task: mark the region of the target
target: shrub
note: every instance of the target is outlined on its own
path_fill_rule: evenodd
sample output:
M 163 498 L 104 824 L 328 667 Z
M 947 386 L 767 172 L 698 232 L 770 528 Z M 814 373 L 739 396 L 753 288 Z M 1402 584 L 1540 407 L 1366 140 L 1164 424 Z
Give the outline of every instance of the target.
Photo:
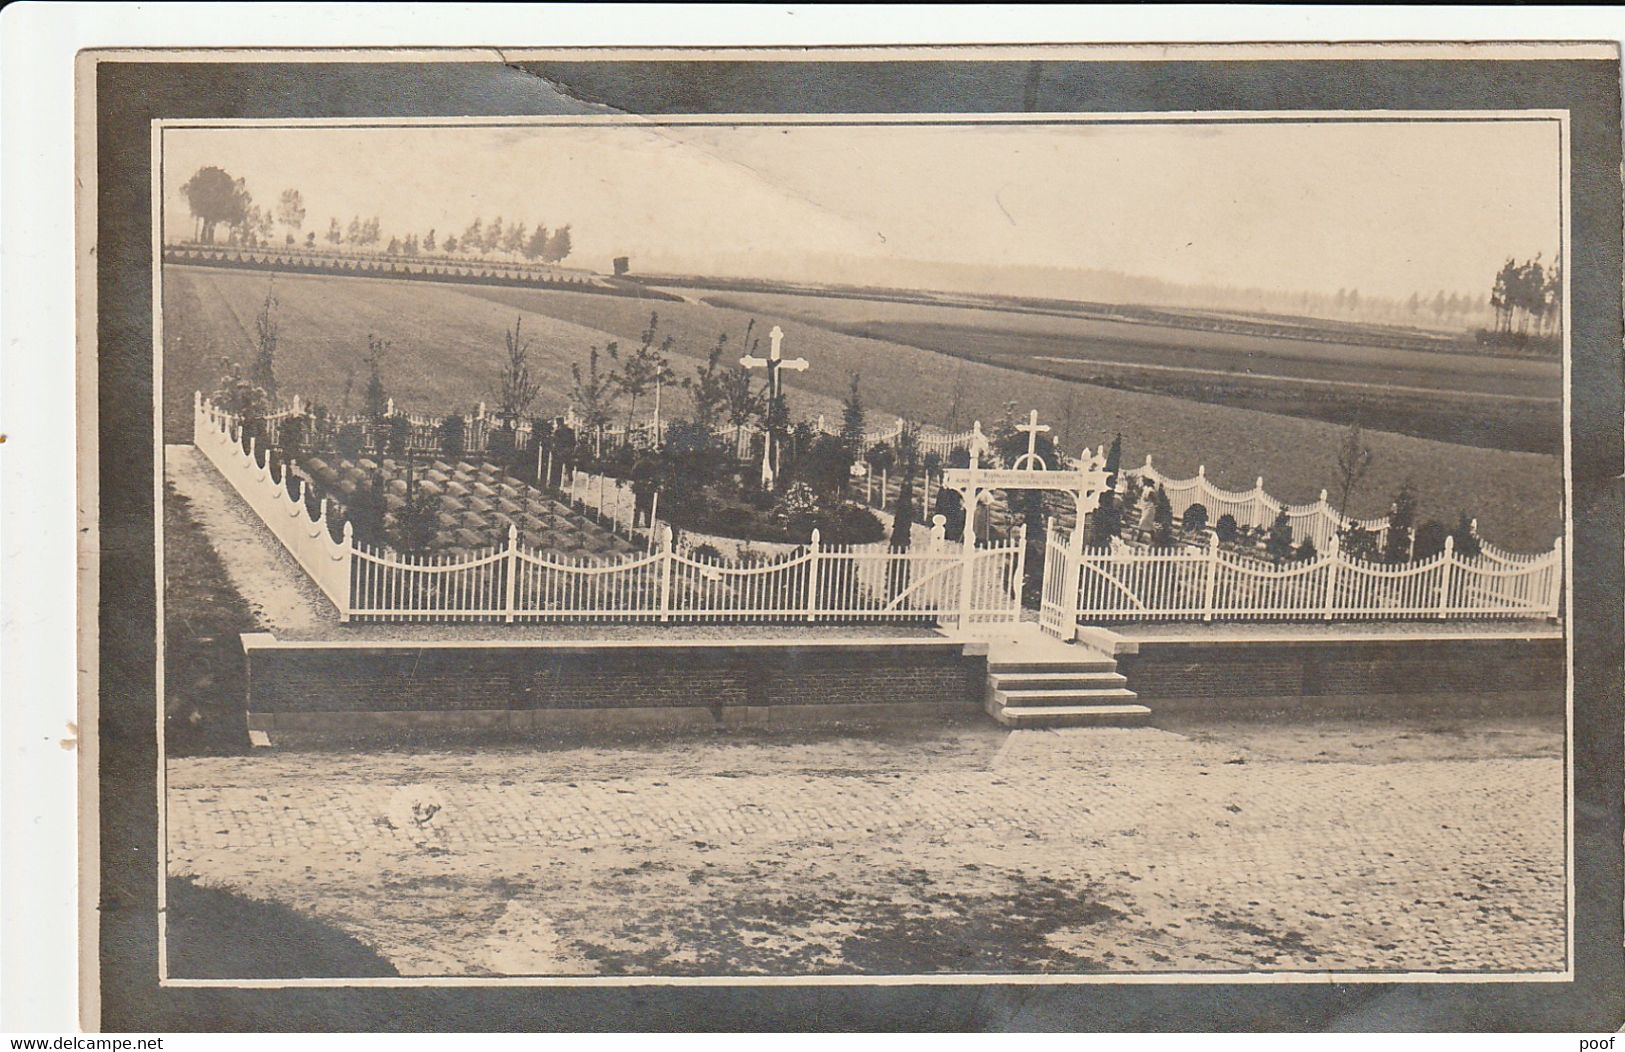
M 1380 551 L 1376 534 L 1358 525 L 1347 528 L 1341 536 L 1341 550 L 1345 556 L 1367 562 L 1379 561 Z
M 488 432 L 487 441 L 487 451 L 490 456 L 499 463 L 507 464 L 511 459 L 516 447 L 516 432 L 510 427 L 504 424 L 493 428 Z
M 795 528 L 808 528 L 819 508 L 817 497 L 811 486 L 801 480 L 790 483 L 781 494 L 774 508 L 774 513 Z
M 808 449 L 795 461 L 794 470 L 797 477 L 803 480 L 819 494 L 828 497 L 837 497 L 846 485 L 850 476 L 851 459 L 845 446 L 836 436 L 820 435 L 813 439 Z
M 706 543 L 693 548 L 689 554 L 693 559 L 717 562 L 721 560 L 721 552 L 712 544 Z
M 877 443 L 867 451 L 865 458 L 870 470 L 877 476 L 888 474 L 896 462 L 896 457 L 890 445 L 883 443 Z
M 1122 531 L 1122 514 L 1115 493 L 1108 491 L 1102 494 L 1097 509 L 1089 515 L 1090 535 L 1090 542 L 1093 546 L 1102 547 L 1109 545 L 1112 539 L 1120 536 Z
M 1265 552 L 1274 562 L 1279 563 L 1289 558 L 1293 551 L 1291 526 L 1286 512 L 1283 508 L 1277 515 L 1268 532 L 1265 542 Z
M 336 448 L 341 457 L 353 461 L 358 458 L 366 443 L 366 431 L 362 424 L 354 421 L 343 425 L 338 431 L 335 441 Z
M 1221 515 L 1217 522 L 1215 531 L 1221 543 L 1235 544 L 1239 535 L 1239 528 L 1233 515 L 1226 513 Z
M 1476 558 L 1482 554 L 1481 544 L 1473 526 L 1473 521 L 1466 512 L 1461 512 L 1456 529 L 1451 534 L 1454 539 L 1454 554 L 1464 558 Z
M 1293 557 L 1298 561 L 1311 562 L 1317 559 L 1319 555 L 1312 538 L 1306 536 L 1296 549 Z
M 401 413 L 397 413 L 385 418 L 385 444 L 388 452 L 397 455 L 403 455 L 409 446 L 412 432 L 411 422 L 407 416 Z
M 1414 555 L 1415 560 L 1432 559 L 1443 552 L 1446 539 L 1450 534 L 1444 525 L 1436 520 L 1430 519 L 1421 525 L 1416 532 Z
M 965 523 L 965 514 L 962 497 L 958 491 L 940 487 L 935 496 L 936 502 L 934 514 L 941 514 L 944 518 L 944 536 L 947 541 L 962 542 Z
M 1155 491 L 1153 510 L 1153 545 L 1160 547 L 1171 547 L 1174 542 L 1171 505 L 1164 488 L 1159 485 Z
M 1193 503 L 1187 508 L 1182 517 L 1181 524 L 1186 531 L 1198 533 L 1206 529 L 1209 517 L 1207 508 L 1202 503 Z
M 450 457 L 460 457 L 465 450 L 466 440 L 466 422 L 461 414 L 451 414 L 442 420 L 438 429 L 439 448 Z
M 285 418 L 278 427 L 278 444 L 283 454 L 289 457 L 297 457 L 302 453 L 309 441 L 313 431 L 313 422 L 308 415 L 299 414 Z
M 1391 508 L 1383 555 L 1385 562 L 1402 563 L 1410 560 L 1412 535 L 1418 506 L 1418 500 L 1412 483 L 1407 478 L 1395 494 Z
M 870 544 L 882 541 L 886 536 L 885 526 L 877 516 L 862 506 L 845 502 L 819 510 L 816 520 L 822 542 L 833 544 Z

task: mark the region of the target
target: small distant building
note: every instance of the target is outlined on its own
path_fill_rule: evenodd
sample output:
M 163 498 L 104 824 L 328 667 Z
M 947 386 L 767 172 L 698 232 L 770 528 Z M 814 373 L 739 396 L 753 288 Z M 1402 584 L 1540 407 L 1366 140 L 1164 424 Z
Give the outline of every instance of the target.
M 629 257 L 625 256 L 621 256 L 613 258 L 613 274 L 618 277 L 626 275 L 629 271 Z

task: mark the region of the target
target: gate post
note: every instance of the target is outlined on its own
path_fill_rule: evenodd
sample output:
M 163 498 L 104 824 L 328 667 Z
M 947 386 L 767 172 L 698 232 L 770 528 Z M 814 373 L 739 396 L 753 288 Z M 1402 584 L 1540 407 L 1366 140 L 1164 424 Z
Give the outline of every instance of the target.
M 1442 563 L 1442 577 L 1439 589 L 1438 611 L 1437 615 L 1441 620 L 1448 616 L 1448 609 L 1452 572 L 1454 561 L 1454 535 L 1447 535 L 1445 539 L 1444 556 Z
M 659 620 L 664 622 L 670 621 L 670 599 L 672 568 L 674 553 L 673 537 L 671 527 L 667 525 L 662 528 L 660 536 L 661 565 L 659 607 Z
M 1012 587 L 1014 602 L 1013 616 L 1011 620 L 1020 621 L 1025 589 L 1025 572 L 1027 523 L 1023 521 L 1018 532 L 1018 546 L 1015 573 L 1012 583 Z
M 353 526 L 347 518 L 342 527 L 342 554 L 340 558 L 343 569 L 343 585 L 340 592 L 346 599 L 339 609 L 340 623 L 348 623 L 351 618 L 351 611 L 355 604 L 353 558 L 354 549 Z M 330 539 L 326 518 L 327 499 L 323 498 L 321 508 L 320 530 Z
M 518 565 L 518 533 L 516 524 L 510 522 L 505 563 L 506 569 L 505 594 L 505 621 L 512 624 L 515 620 L 515 602 Z
M 980 494 L 975 486 L 968 486 L 963 492 L 966 515 L 961 544 L 961 581 L 959 611 L 959 631 L 967 631 L 970 622 L 973 592 L 972 570 L 975 556 L 975 515 Z
M 818 557 L 820 546 L 820 531 L 815 527 L 810 538 L 808 565 L 808 578 L 806 604 L 806 618 L 809 623 L 815 621 L 818 601 Z
M 1564 552 L 1564 540 L 1561 536 L 1556 539 L 1552 555 L 1553 559 L 1547 601 L 1547 616 L 1554 621 L 1561 617 L 1561 597 L 1565 571 Z
M 1214 615 L 1216 584 L 1219 550 L 1219 541 L 1216 533 L 1210 533 L 1207 552 L 1204 579 L 1203 622 L 1211 622 Z
M 1327 582 L 1326 594 L 1323 606 L 1323 620 L 1330 621 L 1334 618 L 1336 588 L 1341 557 L 1340 546 L 1335 532 L 1328 542 L 1325 557 L 1328 561 Z

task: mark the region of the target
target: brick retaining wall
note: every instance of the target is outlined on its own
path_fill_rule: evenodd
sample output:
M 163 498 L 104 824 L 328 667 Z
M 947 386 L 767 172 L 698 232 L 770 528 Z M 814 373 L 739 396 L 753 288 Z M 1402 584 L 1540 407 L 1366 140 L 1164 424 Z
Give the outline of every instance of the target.
M 1562 713 L 1566 694 L 1565 642 L 1557 637 L 1486 639 L 1398 639 L 1370 640 L 1141 642 L 1137 653 L 1118 654 L 1119 670 L 1128 677 L 1128 684 L 1154 712 L 1179 711 L 1226 713 L 1278 708 L 1360 710 L 1391 715 L 1449 710 L 1499 711 L 1534 714 Z
M 273 735 L 458 729 L 516 732 L 646 726 L 676 728 L 790 721 L 979 713 L 986 680 L 986 646 L 938 639 L 810 643 L 602 644 L 580 643 L 388 645 L 285 641 L 258 632 L 242 636 L 247 667 L 249 728 Z

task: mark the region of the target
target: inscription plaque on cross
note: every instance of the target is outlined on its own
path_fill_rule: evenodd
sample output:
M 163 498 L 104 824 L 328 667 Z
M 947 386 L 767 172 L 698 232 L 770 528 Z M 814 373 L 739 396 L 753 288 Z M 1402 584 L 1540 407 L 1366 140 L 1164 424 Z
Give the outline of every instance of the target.
M 770 409 L 777 403 L 782 394 L 781 370 L 786 368 L 797 371 L 805 371 L 811 364 L 804 358 L 786 359 L 782 357 L 783 331 L 777 324 L 770 330 L 770 349 L 768 357 L 764 358 L 749 354 L 740 357 L 740 365 L 747 369 L 764 368 L 767 375 L 766 387 Z M 777 437 L 771 427 L 766 430 L 764 441 L 761 482 L 764 489 L 773 489 L 779 470 L 780 458 Z

